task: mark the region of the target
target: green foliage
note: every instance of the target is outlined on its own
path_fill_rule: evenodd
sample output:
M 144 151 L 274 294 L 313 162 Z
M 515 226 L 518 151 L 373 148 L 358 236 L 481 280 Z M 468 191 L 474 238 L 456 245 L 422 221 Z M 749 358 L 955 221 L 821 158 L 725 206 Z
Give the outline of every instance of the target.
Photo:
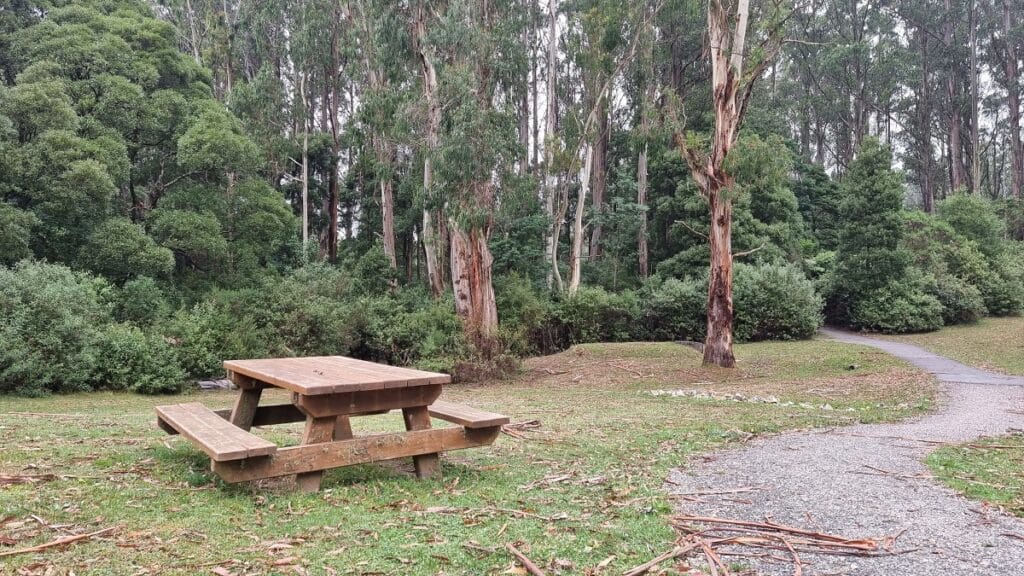
M 552 336 L 549 330 L 552 304 L 546 293 L 537 291 L 527 279 L 513 273 L 509 275 L 497 277 L 495 283 L 496 304 L 500 320 L 501 337 L 507 351 L 518 356 L 526 356 L 547 353 L 559 348 L 552 340 Z
M 34 214 L 17 208 L 0 200 L 0 265 L 10 265 L 31 255 L 31 238 L 32 228 L 40 223 Z
M 556 301 L 552 316 L 562 334 L 562 339 L 569 345 L 588 342 L 616 342 L 634 340 L 640 315 L 640 304 L 636 295 L 629 290 L 617 294 L 608 292 L 601 288 L 591 287 L 582 287 L 573 295 L 566 295 Z
M 682 279 L 672 278 L 662 279 L 655 275 L 645 285 L 641 293 L 643 305 L 643 324 L 649 338 L 653 340 L 682 340 L 703 341 L 706 332 L 707 279 Z
M 178 362 L 176 353 L 161 336 L 144 332 L 136 326 L 121 324 L 112 324 L 105 331 L 100 349 L 102 356 L 98 377 L 104 388 L 119 390 L 127 390 L 144 394 L 160 394 L 179 393 L 184 390 L 185 374 Z
M 926 293 L 935 297 L 943 305 L 942 318 L 945 325 L 974 323 L 987 314 L 985 301 L 978 287 L 958 277 L 946 275 L 941 277 L 929 276 L 924 277 L 924 288 Z
M 33 262 L 25 260 L 12 268 L 0 268 L 0 391 L 25 395 L 104 389 L 133 391 L 147 394 L 180 392 L 184 384 L 184 375 L 174 351 L 159 334 L 143 331 L 139 326 L 115 323 L 113 301 L 117 300 L 116 290 L 104 280 L 60 265 Z
M 209 212 L 198 212 L 170 209 L 161 209 L 152 214 L 150 222 L 150 232 L 159 245 L 172 251 L 179 271 L 197 272 L 210 272 L 223 265 L 228 257 L 228 244 L 221 231 L 221 225 L 215 215 Z
M 22 261 L 13 268 L 0 268 L 0 391 L 28 395 L 39 395 L 48 392 L 66 392 L 86 390 L 96 387 L 99 382 L 104 327 L 112 320 L 107 294 L 112 289 L 105 281 L 72 271 L 60 265 Z
M 737 264 L 734 271 L 734 336 L 737 341 L 794 340 L 811 338 L 822 323 L 822 300 L 815 290 L 813 283 L 805 277 L 801 271 L 793 266 L 759 265 L 754 266 Z
M 140 276 L 127 281 L 120 289 L 116 300 L 114 314 L 116 319 L 120 322 L 129 322 L 141 327 L 150 326 L 168 317 L 171 312 L 171 308 L 164 292 L 153 278 L 146 276 Z
M 939 329 L 943 324 L 944 307 L 936 297 L 926 293 L 920 282 L 904 281 L 893 281 L 862 296 L 855 301 L 849 312 L 849 325 L 856 329 L 887 333 L 921 332 Z
M 912 330 L 921 330 L 925 326 L 933 326 L 933 317 L 941 324 L 941 309 L 932 316 L 930 305 L 939 303 L 932 297 L 927 297 L 916 287 L 909 284 L 906 274 L 911 255 L 899 246 L 904 225 L 901 216 L 903 193 L 901 175 L 891 169 L 891 151 L 871 137 L 863 143 L 854 162 L 840 184 L 843 199 L 840 210 L 844 221 L 839 233 L 834 272 L 830 279 L 828 312 L 832 320 L 857 328 L 896 331 L 903 325 Z M 901 322 L 899 314 L 912 314 Z M 895 307 L 885 310 L 885 303 L 892 303 Z
M 269 347 L 266 341 L 266 335 L 258 328 L 250 317 L 232 314 L 228 308 L 211 300 L 197 304 L 191 308 L 179 310 L 167 322 L 162 331 L 174 345 L 181 366 L 188 377 L 195 378 L 220 375 L 224 373 L 222 365 L 223 360 L 266 357 Z
M 960 192 L 938 203 L 936 207 L 939 216 L 961 235 L 975 242 L 979 249 L 990 259 L 996 258 L 1003 252 L 1006 231 L 1004 222 L 999 217 L 993 204 L 977 195 L 972 195 Z
M 170 274 L 174 267 L 174 256 L 170 250 L 157 246 L 153 239 L 145 234 L 141 227 L 124 218 L 112 218 L 97 227 L 88 238 L 79 257 L 79 263 L 84 267 L 117 283 L 122 283 L 133 277 L 142 276 L 158 277 Z

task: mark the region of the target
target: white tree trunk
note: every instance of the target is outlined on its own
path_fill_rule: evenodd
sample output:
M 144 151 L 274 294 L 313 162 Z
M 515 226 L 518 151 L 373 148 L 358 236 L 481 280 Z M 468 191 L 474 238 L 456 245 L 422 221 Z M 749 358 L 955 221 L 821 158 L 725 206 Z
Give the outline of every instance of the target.
M 580 176 L 580 185 L 573 227 L 571 255 L 571 272 L 568 292 L 573 295 L 578 291 L 581 281 L 582 248 L 584 241 L 583 215 L 585 211 L 586 199 L 590 186 L 593 161 L 593 147 L 588 144 L 584 146 L 584 161 Z
M 557 279 L 557 288 L 561 291 L 561 280 L 557 268 L 558 226 L 555 220 L 555 201 L 558 179 L 553 166 L 554 157 L 557 102 L 556 84 L 557 78 L 557 0 L 548 0 L 548 40 L 546 64 L 547 68 L 546 91 L 546 116 L 544 149 L 545 153 L 545 179 L 544 202 L 545 214 L 548 218 L 547 237 L 545 243 L 545 261 L 548 266 L 547 283 L 549 288 L 553 288 Z

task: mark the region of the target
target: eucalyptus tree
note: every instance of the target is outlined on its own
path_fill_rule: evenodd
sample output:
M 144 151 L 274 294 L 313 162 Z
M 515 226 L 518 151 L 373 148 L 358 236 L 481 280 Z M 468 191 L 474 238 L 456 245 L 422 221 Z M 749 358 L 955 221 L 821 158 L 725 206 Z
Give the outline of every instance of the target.
M 782 3 L 773 3 L 765 7 L 755 40 L 757 48 L 747 52 L 746 38 L 750 11 L 749 0 L 740 0 L 727 4 L 720 0 L 711 0 L 708 9 L 708 49 L 712 75 L 712 102 L 715 121 L 707 152 L 681 128 L 676 132 L 675 140 L 708 207 L 710 226 L 708 237 L 711 258 L 707 304 L 707 332 L 703 354 L 703 363 L 726 367 L 735 367 L 735 359 L 732 348 L 733 307 L 732 294 L 732 189 L 735 181 L 725 165 L 738 136 L 738 130 L 748 106 L 755 83 L 772 63 L 781 47 L 785 7 Z
M 525 19 L 518 17 L 520 3 L 515 0 L 453 0 L 447 3 L 440 25 L 444 27 L 442 39 L 437 48 L 443 62 L 438 73 L 440 97 L 447 104 L 442 113 L 437 154 L 437 177 L 444 189 L 451 245 L 450 267 L 456 312 L 462 318 L 467 335 L 481 354 L 488 355 L 496 351 L 498 320 L 492 278 L 493 257 L 488 244 L 494 222 L 494 212 L 504 187 L 513 173 L 519 151 L 516 124 L 517 100 L 515 82 L 522 78 L 526 59 L 519 39 Z

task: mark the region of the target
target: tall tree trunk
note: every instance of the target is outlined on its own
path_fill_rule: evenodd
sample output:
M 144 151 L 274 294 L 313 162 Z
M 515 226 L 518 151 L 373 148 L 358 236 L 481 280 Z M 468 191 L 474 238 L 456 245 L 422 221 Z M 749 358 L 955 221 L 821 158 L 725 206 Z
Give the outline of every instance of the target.
M 732 264 L 731 228 L 732 224 L 732 205 L 727 196 L 733 183 L 726 176 L 725 180 L 716 178 L 709 181 L 708 195 L 711 220 L 712 225 L 709 232 L 710 266 L 707 306 L 707 333 L 703 351 L 703 364 L 724 367 L 735 367 L 735 358 L 733 352 L 733 320 L 734 316 L 732 292 L 733 271 Z
M 382 176 L 378 175 L 381 197 L 382 216 L 383 246 L 384 252 L 392 269 L 397 271 L 396 240 L 394 222 L 394 205 L 393 182 L 390 174 L 385 174 Z
M 1022 188 L 1024 188 L 1024 147 L 1021 140 L 1020 96 L 1018 59 L 1015 41 L 1013 37 L 1013 26 L 1015 22 L 1009 0 L 1003 0 L 1003 29 L 1005 48 L 1004 68 L 1008 95 L 1009 123 L 1011 158 L 1011 195 L 1019 200 L 1022 198 Z
M 422 0 L 417 4 L 415 36 L 417 55 L 420 61 L 423 77 L 423 87 L 427 110 L 425 133 L 426 147 L 423 154 L 423 174 L 424 204 L 422 220 L 423 245 L 429 285 L 434 298 L 440 298 L 445 290 L 443 269 L 439 257 L 443 245 L 443 237 L 438 225 L 435 224 L 434 211 L 438 209 L 434 205 L 432 157 L 438 147 L 438 135 L 441 119 L 441 108 L 437 93 L 437 76 L 432 53 L 426 45 L 426 8 Z
M 584 161 L 580 176 L 580 183 L 574 220 L 573 224 L 570 263 L 570 278 L 568 292 L 573 295 L 578 291 L 581 281 L 582 248 L 584 240 L 584 231 L 583 222 L 584 208 L 591 181 L 591 173 L 594 161 L 594 148 L 589 145 L 584 145 Z
M 969 21 L 970 31 L 969 35 L 970 53 L 971 122 L 971 191 L 976 194 L 980 194 L 981 190 L 980 130 L 979 123 L 979 82 L 977 32 L 977 20 L 975 0 L 971 0 L 969 9 L 970 13 Z
M 303 262 L 308 254 L 309 219 L 308 215 L 309 195 L 309 156 L 308 152 L 309 138 L 309 123 L 306 90 L 306 73 L 300 73 L 299 89 L 303 113 L 302 117 L 303 127 L 302 164 L 302 232 Z
M 959 84 L 960 79 L 954 70 L 959 67 L 947 58 L 945 71 L 947 104 L 949 108 L 948 127 L 948 157 L 951 189 L 955 191 L 965 185 L 965 178 L 963 172 L 963 148 L 961 132 L 962 128 L 962 115 Z M 943 37 L 947 53 L 954 53 L 954 21 L 952 7 L 952 0 L 945 0 L 945 20 L 943 26 Z
M 737 132 L 752 90 L 752 82 L 761 75 L 781 45 L 781 38 L 773 34 L 768 40 L 766 55 L 749 74 L 747 84 L 742 86 L 745 40 L 749 11 L 749 0 L 738 0 L 735 13 L 728 11 L 721 0 L 711 0 L 708 9 L 708 43 L 712 76 L 712 101 L 715 120 L 710 152 L 706 154 L 689 147 L 685 135 L 677 131 L 674 139 L 690 169 L 691 174 L 708 204 L 710 225 L 709 240 L 710 250 L 709 283 L 707 301 L 707 332 L 703 353 L 703 364 L 724 367 L 735 367 L 733 350 L 732 249 L 731 243 L 733 179 L 724 169 L 726 159 L 737 138 Z M 735 21 L 735 32 L 730 32 L 729 25 Z
M 605 210 L 605 199 L 607 187 L 607 164 L 609 136 L 608 108 L 606 99 L 601 98 L 598 110 L 598 119 L 593 152 L 593 160 L 592 173 L 593 183 L 592 202 L 597 220 L 594 225 L 591 235 L 588 254 L 591 262 L 601 257 L 601 240 L 603 229 L 600 220 Z
M 548 265 L 547 283 L 549 288 L 562 289 L 560 275 L 557 269 L 557 252 L 560 223 L 556 222 L 555 205 L 555 198 L 558 191 L 558 180 L 554 165 L 556 129 L 557 97 L 556 86 L 558 69 L 557 62 L 557 0 L 548 0 L 548 38 L 546 60 L 547 73 L 546 84 L 546 116 L 544 149 L 545 155 L 544 179 L 545 185 L 544 202 L 545 214 L 548 218 L 547 236 L 545 240 L 545 260 Z
M 638 264 L 640 277 L 646 279 L 649 274 L 649 262 L 647 214 L 648 170 L 647 166 L 648 146 L 646 140 L 640 149 L 637 166 L 637 203 L 641 209 L 638 233 Z
M 934 213 L 933 157 L 932 144 L 932 114 L 931 91 L 929 68 L 929 32 L 923 28 L 918 30 L 921 64 L 920 68 L 921 72 L 917 103 L 918 125 L 919 184 L 921 193 L 923 210 L 928 213 Z
M 493 353 L 498 324 L 496 303 L 491 276 L 492 272 L 493 258 L 488 247 L 487 229 L 475 227 L 465 230 L 453 223 L 451 227 L 451 270 L 456 312 L 462 318 L 469 337 L 483 355 L 488 356 Z

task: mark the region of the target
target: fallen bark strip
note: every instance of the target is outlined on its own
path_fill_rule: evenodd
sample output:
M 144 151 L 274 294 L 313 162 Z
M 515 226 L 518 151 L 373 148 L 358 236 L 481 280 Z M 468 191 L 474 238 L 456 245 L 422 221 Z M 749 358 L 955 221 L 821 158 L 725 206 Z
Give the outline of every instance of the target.
M 0 557 L 5 557 L 29 553 L 40 552 L 55 547 L 61 546 L 111 533 L 119 527 L 114 526 L 104 529 L 89 533 L 65 537 L 46 543 L 31 547 L 14 550 L 0 552 Z
M 511 543 L 507 543 L 506 547 L 509 551 L 530 574 L 534 576 L 545 576 L 545 573 Z

